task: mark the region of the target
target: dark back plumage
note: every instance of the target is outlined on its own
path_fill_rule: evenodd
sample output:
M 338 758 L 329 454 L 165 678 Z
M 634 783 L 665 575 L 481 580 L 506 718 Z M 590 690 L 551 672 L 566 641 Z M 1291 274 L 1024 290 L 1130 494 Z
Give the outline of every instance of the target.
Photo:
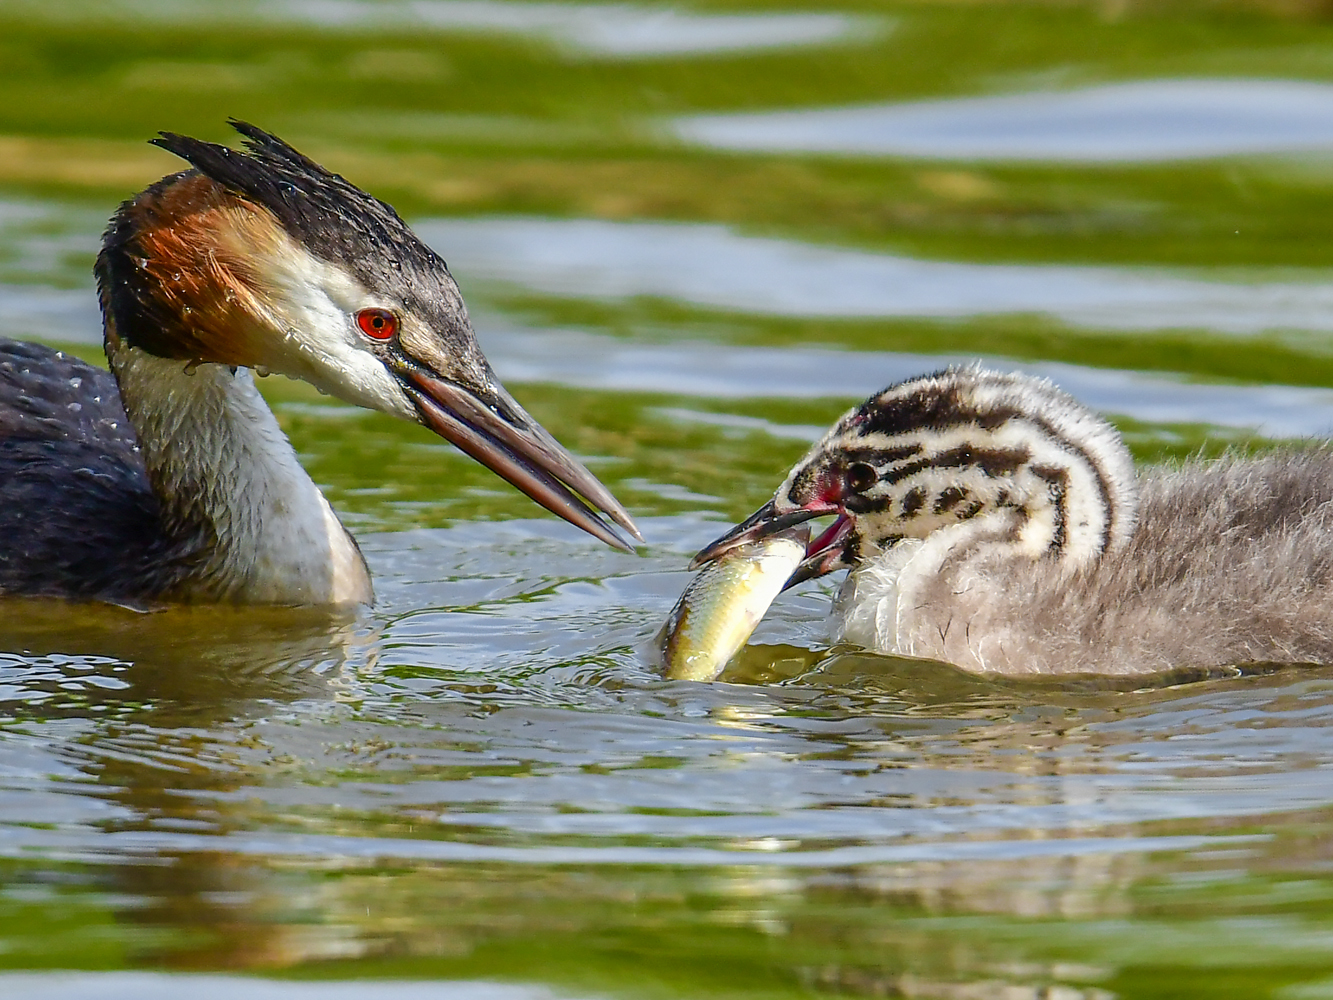
M 132 427 L 122 407 L 112 374 L 45 346 L 0 340 L 0 540 L 0 592 L 73 597 L 139 604 L 171 589 L 196 564 L 206 539 L 171 540 L 163 533 L 159 502 L 152 491 Z

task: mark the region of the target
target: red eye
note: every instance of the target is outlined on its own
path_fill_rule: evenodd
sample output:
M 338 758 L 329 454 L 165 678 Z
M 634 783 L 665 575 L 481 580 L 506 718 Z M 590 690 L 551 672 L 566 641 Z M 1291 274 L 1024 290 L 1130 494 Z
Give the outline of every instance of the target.
M 363 334 L 372 339 L 379 340 L 387 340 L 392 338 L 398 330 L 398 322 L 396 316 L 390 311 L 377 308 L 369 308 L 359 311 L 356 315 L 356 321 Z

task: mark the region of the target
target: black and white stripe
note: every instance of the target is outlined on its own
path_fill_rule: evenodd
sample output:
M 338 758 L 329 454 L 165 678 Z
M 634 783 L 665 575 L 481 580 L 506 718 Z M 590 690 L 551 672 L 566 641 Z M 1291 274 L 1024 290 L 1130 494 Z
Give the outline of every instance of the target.
M 963 522 L 986 518 L 990 538 L 1001 518 L 1010 526 L 1008 536 L 1016 547 L 1034 556 L 1048 554 L 1077 566 L 1124 543 L 1133 532 L 1138 504 L 1132 459 L 1113 427 L 1045 380 L 969 367 L 938 372 L 893 385 L 847 413 L 792 471 L 777 494 L 780 503 L 802 507 L 822 501 L 835 501 L 856 520 L 859 536 L 878 549 L 880 540 L 917 537 Z

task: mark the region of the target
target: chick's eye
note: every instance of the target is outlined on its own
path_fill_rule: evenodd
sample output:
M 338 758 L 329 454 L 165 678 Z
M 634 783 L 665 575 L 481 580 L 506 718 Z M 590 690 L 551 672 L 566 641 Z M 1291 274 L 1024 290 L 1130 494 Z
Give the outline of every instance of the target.
M 873 467 L 865 463 L 854 463 L 848 467 L 845 476 L 846 484 L 851 491 L 859 493 L 871 488 L 878 480 L 878 473 Z
M 364 335 L 372 339 L 381 341 L 391 339 L 396 333 L 398 329 L 398 321 L 396 316 L 388 310 L 376 308 L 368 308 L 360 311 L 355 316 L 358 327 Z

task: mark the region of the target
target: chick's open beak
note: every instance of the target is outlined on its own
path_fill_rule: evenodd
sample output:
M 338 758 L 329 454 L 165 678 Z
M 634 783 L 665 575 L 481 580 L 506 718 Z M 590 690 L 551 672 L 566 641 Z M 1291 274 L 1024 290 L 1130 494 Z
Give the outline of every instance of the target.
M 774 501 L 769 501 L 752 515 L 698 552 L 691 562 L 689 568 L 695 570 L 741 546 L 762 540 L 776 533 L 816 517 L 825 512 L 797 508 L 791 511 L 779 512 Z
M 532 498 L 535 502 L 611 546 L 629 552 L 634 548 L 596 512 L 600 511 L 640 542 L 643 538 L 627 512 L 605 487 L 545 430 L 496 382 L 486 388 L 484 398 L 477 391 L 413 368 L 399 376 L 420 411 L 424 423 L 436 433 Z
M 799 583 L 852 565 L 846 551 L 852 535 L 852 518 L 832 504 L 815 504 L 780 512 L 774 501 L 770 501 L 752 515 L 696 554 L 689 569 L 697 569 L 741 546 L 760 541 L 797 524 L 832 513 L 838 514 L 833 524 L 808 544 L 805 558 L 785 584 L 784 589 Z
M 850 554 L 853 531 L 853 523 L 851 517 L 843 511 L 828 528 L 808 544 L 805 558 L 793 573 L 784 586 L 784 590 L 806 580 L 816 578 L 838 570 L 851 567 L 854 561 Z

